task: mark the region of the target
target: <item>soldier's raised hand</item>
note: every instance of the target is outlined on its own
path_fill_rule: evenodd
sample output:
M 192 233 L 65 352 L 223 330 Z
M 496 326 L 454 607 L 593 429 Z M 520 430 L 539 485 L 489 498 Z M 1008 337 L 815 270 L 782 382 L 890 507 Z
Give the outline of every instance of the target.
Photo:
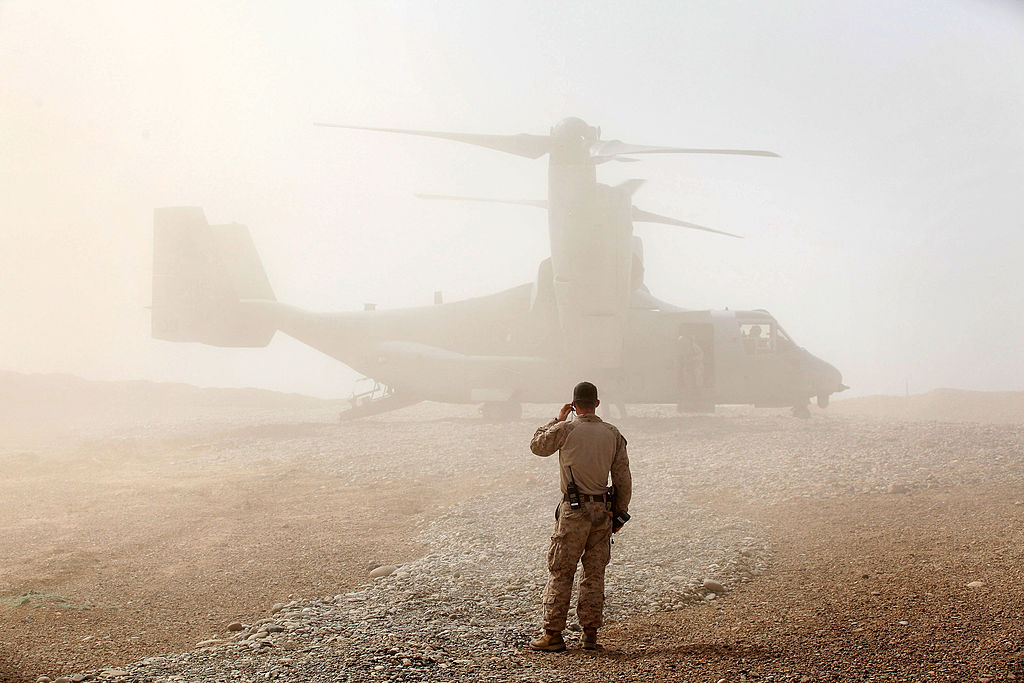
M 557 419 L 559 421 L 565 421 L 573 409 L 572 403 L 568 403 L 563 405 L 559 412 Z

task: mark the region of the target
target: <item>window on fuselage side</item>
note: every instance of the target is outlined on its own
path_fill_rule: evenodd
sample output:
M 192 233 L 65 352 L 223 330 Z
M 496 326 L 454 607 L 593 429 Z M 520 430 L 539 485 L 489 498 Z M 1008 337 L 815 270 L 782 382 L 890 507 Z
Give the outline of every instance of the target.
M 774 352 L 775 348 L 775 339 L 773 333 L 773 325 L 767 322 L 740 323 L 740 335 L 745 351 L 750 354 L 765 354 Z
M 775 347 L 777 351 L 782 352 L 796 348 L 796 345 L 789 337 L 781 327 L 775 326 Z

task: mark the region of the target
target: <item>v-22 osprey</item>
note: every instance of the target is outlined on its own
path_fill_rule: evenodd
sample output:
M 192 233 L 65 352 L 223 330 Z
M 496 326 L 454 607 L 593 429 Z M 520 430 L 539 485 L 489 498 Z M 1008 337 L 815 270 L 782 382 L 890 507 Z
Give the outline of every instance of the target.
M 226 347 L 265 347 L 278 330 L 365 374 L 366 386 L 354 394 L 342 418 L 367 416 L 424 401 L 479 404 L 486 419 L 516 419 L 524 402 L 562 403 L 568 388 L 584 378 L 600 386 L 603 403 L 617 405 L 623 414 L 628 404 L 676 404 L 681 411 L 707 411 L 722 403 L 792 407 L 796 415 L 807 416 L 811 396 L 824 408 L 832 394 L 846 389 L 838 369 L 798 346 L 767 310 L 689 310 L 655 298 L 644 284 L 643 244 L 633 231 L 633 222 L 652 222 L 728 235 L 724 232 L 635 208 L 631 199 L 643 181 L 631 180 L 612 187 L 597 181 L 597 166 L 607 161 L 634 161 L 633 156 L 652 154 L 722 154 L 777 157 L 773 152 L 648 146 L 600 139 L 600 129 L 569 117 L 552 127 L 548 135 L 488 135 L 317 124 L 342 128 L 406 134 L 457 141 L 530 158 L 549 157 L 547 200 L 492 200 L 546 209 L 551 249 L 532 282 L 486 296 L 428 306 L 408 309 L 312 312 L 277 301 L 247 227 L 238 224 L 210 225 L 199 207 L 168 207 L 155 210 L 152 327 L 153 338 Z M 474 199 L 432 195 L 436 199 Z

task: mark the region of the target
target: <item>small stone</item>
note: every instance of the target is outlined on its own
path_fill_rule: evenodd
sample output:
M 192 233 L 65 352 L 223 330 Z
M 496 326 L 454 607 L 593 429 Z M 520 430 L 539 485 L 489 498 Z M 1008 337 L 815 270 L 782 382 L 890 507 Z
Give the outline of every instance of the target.
M 385 577 L 390 575 L 396 571 L 397 567 L 393 565 L 386 565 L 382 566 L 378 566 L 370 572 L 370 578 L 376 578 Z
M 53 683 L 72 683 L 71 678 L 66 676 L 62 677 L 57 678 L 59 679 L 55 679 Z
M 114 678 L 125 677 L 129 675 L 126 671 L 119 669 L 105 669 L 100 673 L 101 677 L 108 678 Z
M 897 623 L 900 625 L 904 626 L 909 625 L 909 621 L 903 620 L 901 620 Z
M 51 683 L 51 679 L 48 676 L 42 675 L 38 677 L 37 676 L 36 683 Z
M 213 638 L 214 639 L 209 639 L 198 642 L 196 645 L 197 648 L 207 647 L 222 644 L 227 641 L 221 639 Z
M 703 583 L 702 585 L 704 589 L 716 594 L 720 593 L 724 593 L 726 590 L 724 585 L 716 581 L 709 579 L 704 579 Z
M 277 633 L 282 632 L 286 629 L 284 626 L 277 624 L 268 624 L 263 628 L 269 633 Z
M 966 583 L 966 587 L 973 589 L 981 588 L 985 586 L 985 582 L 978 580 Z
M 271 614 L 276 614 L 281 611 L 287 607 L 287 603 L 275 603 L 270 610 Z
M 244 625 L 240 622 L 231 622 L 227 627 L 227 631 L 232 632 L 242 631 L 244 629 Z

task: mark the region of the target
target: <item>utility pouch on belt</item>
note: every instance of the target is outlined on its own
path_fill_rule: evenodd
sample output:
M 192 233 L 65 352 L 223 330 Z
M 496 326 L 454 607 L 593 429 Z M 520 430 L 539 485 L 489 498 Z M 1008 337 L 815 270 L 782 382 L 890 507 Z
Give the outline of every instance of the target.
M 613 485 L 608 487 L 606 497 L 606 505 L 609 512 L 615 515 L 616 503 L 616 493 L 615 486 Z M 614 516 L 613 521 L 613 532 L 616 532 L 624 526 L 630 520 L 630 515 L 626 512 L 622 512 Z
M 567 485 L 566 490 L 566 494 L 568 498 L 570 509 L 575 510 L 580 509 L 581 505 L 579 492 L 575 482 L 571 467 L 568 468 L 571 481 Z

